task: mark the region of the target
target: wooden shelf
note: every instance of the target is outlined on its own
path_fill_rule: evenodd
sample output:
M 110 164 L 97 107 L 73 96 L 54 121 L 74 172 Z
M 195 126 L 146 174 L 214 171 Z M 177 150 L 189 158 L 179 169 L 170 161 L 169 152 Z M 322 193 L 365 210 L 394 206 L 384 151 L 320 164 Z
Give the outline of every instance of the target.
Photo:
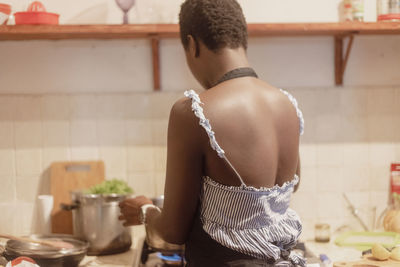
M 179 37 L 179 28 L 177 24 L 130 24 L 128 25 L 28 25 L 0 26 L 0 40 L 51 40 L 74 39 L 118 39 L 141 38 L 151 38 L 155 37 L 162 38 L 175 38 Z M 400 22 L 391 22 L 369 23 L 351 22 L 353 23 L 292 23 L 278 24 L 274 23 L 268 24 L 248 24 L 249 36 L 253 37 L 274 36 L 307 36 L 311 35 L 322 36 L 330 36 L 356 34 L 372 34 L 376 35 L 387 34 L 400 34 Z
M 179 38 L 179 26 L 176 24 L 130 24 L 128 25 L 28 25 L 0 26 L 0 41 L 15 40 L 54 40 L 77 39 L 127 39 L 140 38 L 151 39 L 153 67 L 154 85 L 154 90 L 160 90 L 159 40 L 165 38 Z M 344 23 L 278 23 L 248 24 L 249 37 L 288 36 L 333 36 L 335 47 L 335 79 L 337 85 L 342 85 L 346 64 L 349 57 L 354 35 L 386 35 L 391 34 L 395 35 L 400 34 L 400 22 L 382 22 L 374 23 L 352 22 Z M 347 52 L 343 50 L 344 38 L 350 37 L 350 42 L 348 43 Z

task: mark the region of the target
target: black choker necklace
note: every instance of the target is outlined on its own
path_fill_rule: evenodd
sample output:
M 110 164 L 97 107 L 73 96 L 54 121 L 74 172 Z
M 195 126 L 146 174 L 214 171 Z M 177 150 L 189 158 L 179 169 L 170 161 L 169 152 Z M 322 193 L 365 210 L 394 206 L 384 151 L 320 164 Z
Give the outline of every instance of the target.
M 256 73 L 252 68 L 248 67 L 244 67 L 242 68 L 238 68 L 228 72 L 223 75 L 217 82 L 213 87 L 225 81 L 237 78 L 246 77 L 253 77 L 258 78 L 258 76 Z

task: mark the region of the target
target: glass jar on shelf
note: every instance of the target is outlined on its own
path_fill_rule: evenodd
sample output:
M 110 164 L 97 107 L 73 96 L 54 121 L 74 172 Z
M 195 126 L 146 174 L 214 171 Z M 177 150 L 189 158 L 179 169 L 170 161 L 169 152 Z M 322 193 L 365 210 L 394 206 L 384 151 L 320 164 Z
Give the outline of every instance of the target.
M 400 21 L 400 0 L 377 0 L 377 20 L 380 21 Z
M 356 21 L 364 21 L 364 0 L 352 0 L 352 8 L 353 20 Z
M 352 21 L 353 19 L 352 1 L 353 0 L 343 0 L 343 20 L 346 21 Z

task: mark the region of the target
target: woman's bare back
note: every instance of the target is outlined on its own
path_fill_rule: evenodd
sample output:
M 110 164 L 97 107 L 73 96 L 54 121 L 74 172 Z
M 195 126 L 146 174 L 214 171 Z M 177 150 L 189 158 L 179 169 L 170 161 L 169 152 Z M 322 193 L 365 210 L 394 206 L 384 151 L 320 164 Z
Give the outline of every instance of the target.
M 299 121 L 295 108 L 286 95 L 279 90 L 258 79 L 246 77 L 227 81 L 199 95 L 204 104 L 203 108 L 205 116 L 209 120 L 218 142 L 227 157 L 243 179 L 246 185 L 257 187 L 271 187 L 276 184 L 281 185 L 285 182 L 292 180 L 298 167 L 299 125 Z M 225 161 L 218 157 L 215 151 L 210 147 L 208 138 L 205 132 L 200 141 L 204 150 L 205 158 L 204 174 L 220 183 L 228 185 L 240 185 L 240 181 Z

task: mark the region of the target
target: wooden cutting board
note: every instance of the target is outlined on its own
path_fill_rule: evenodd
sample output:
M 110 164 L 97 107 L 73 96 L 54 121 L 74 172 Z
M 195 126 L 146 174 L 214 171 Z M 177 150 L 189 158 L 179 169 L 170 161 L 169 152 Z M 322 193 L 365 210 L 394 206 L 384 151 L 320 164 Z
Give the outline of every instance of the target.
M 75 190 L 86 189 L 94 185 L 101 183 L 104 179 L 104 163 L 101 161 L 79 161 L 75 162 L 55 162 L 51 164 L 50 175 L 51 193 L 54 198 L 54 202 L 51 221 L 52 221 L 52 233 L 73 234 L 72 212 L 63 210 L 60 207 L 60 203 L 71 204 L 70 192 Z
M 373 258 L 371 254 L 366 254 L 368 255 L 364 255 L 362 260 L 351 262 L 335 262 L 333 266 L 336 267 L 381 267 L 379 266 L 388 267 L 400 267 L 400 261 L 396 261 L 391 259 L 389 259 L 385 261 L 380 261 Z

